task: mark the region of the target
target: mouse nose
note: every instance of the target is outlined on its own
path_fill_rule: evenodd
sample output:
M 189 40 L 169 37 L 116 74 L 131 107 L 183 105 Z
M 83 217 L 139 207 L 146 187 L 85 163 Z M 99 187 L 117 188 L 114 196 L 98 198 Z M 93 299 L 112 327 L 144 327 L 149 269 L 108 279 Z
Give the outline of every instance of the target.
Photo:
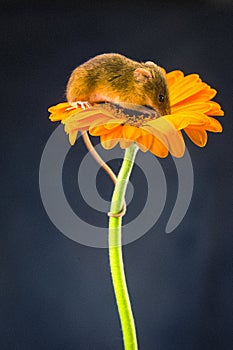
M 166 105 L 162 106 L 160 106 L 160 112 L 162 116 L 167 115 L 171 113 L 170 105 L 168 102 Z
M 163 115 L 167 115 L 171 113 L 170 105 L 169 104 L 165 110 L 165 114 Z

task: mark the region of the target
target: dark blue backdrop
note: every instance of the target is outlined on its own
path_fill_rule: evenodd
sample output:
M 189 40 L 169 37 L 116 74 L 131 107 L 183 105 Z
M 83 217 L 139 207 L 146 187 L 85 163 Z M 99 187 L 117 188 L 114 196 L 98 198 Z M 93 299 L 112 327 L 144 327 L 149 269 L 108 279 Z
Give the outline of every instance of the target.
M 232 295 L 233 290 L 232 279 L 233 268 L 232 255 L 232 150 L 233 79 L 232 74 L 233 50 L 233 13 L 230 1 L 197 1 L 186 6 L 181 2 L 176 3 L 144 1 L 140 4 L 127 2 L 123 4 L 99 2 L 93 5 L 76 2 L 56 3 L 17 1 L 3 1 L 1 12 L 1 79 L 2 85 L 1 138 L 1 209 L 2 219 L 0 241 L 0 346 L 1 350 L 77 350 L 122 349 L 121 333 L 109 274 L 107 250 L 83 246 L 68 239 L 57 230 L 50 221 L 43 207 L 39 194 L 38 173 L 40 158 L 47 140 L 56 126 L 48 120 L 47 107 L 64 100 L 65 86 L 70 73 L 75 67 L 89 58 L 103 52 L 118 52 L 137 60 L 153 60 L 168 70 L 181 69 L 187 74 L 197 72 L 202 78 L 219 91 L 217 98 L 225 111 L 223 135 L 211 134 L 206 149 L 201 149 L 187 141 L 195 172 L 195 187 L 189 211 L 178 228 L 169 236 L 163 232 L 174 202 L 178 182 L 174 178 L 175 169 L 170 157 L 161 162 L 166 171 L 169 195 L 164 212 L 157 223 L 145 236 L 124 248 L 126 270 L 138 331 L 140 349 L 230 350 L 233 344 Z M 79 195 L 75 180 L 78 156 L 83 157 L 86 148 L 81 144 L 72 150 L 67 161 L 64 181 L 66 190 L 74 207 L 79 205 Z M 112 185 L 103 173 L 98 176 L 100 191 L 105 198 L 110 198 Z M 139 172 L 133 179 L 137 191 L 143 196 L 145 190 L 141 183 Z M 139 200 L 137 205 L 127 213 L 126 220 L 139 210 L 141 205 Z M 92 219 L 106 223 L 107 219 L 97 213 L 92 214 Z

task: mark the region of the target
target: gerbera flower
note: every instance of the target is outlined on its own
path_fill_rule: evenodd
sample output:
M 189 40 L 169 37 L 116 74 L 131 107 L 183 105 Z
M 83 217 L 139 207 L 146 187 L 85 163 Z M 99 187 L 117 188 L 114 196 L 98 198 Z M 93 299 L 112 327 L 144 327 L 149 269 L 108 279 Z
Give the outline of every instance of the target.
M 135 142 L 143 152 L 150 151 L 157 156 L 162 157 L 166 157 L 168 152 L 177 157 L 182 157 L 185 147 L 181 130 L 183 130 L 194 143 L 201 147 L 205 146 L 207 139 L 207 135 L 206 131 L 221 132 L 222 128 L 221 124 L 211 116 L 221 116 L 224 114 L 219 104 L 211 100 L 216 95 L 216 91 L 202 81 L 197 74 L 193 74 L 184 76 L 183 72 L 177 70 L 169 73 L 165 73 L 169 90 L 171 110 L 169 115 L 158 117 L 157 113 L 152 109 L 141 106 L 123 103 L 116 104 L 108 102 L 92 106 L 84 110 L 71 105 L 67 102 L 61 103 L 55 106 L 49 108 L 51 122 L 61 120 L 65 126 L 65 130 L 69 136 L 70 143 L 74 145 L 78 131 L 87 131 L 94 136 L 100 136 L 101 145 L 106 149 L 111 149 L 119 142 L 121 148 L 125 149 Z

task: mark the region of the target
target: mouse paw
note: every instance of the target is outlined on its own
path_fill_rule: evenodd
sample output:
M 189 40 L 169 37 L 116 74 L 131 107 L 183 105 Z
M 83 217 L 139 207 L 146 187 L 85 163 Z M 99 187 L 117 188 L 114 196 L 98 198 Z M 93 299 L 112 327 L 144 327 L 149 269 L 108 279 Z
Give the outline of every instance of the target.
M 76 108 L 80 107 L 84 110 L 88 108 L 90 108 L 90 106 L 89 102 L 85 101 L 74 101 L 76 102 L 71 102 L 70 104 L 71 106 Z

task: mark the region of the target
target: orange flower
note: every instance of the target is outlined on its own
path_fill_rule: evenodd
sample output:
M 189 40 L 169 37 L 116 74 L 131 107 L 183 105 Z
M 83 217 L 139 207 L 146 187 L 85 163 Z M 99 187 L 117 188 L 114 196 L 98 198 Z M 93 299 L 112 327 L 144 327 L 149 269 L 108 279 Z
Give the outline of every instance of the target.
M 224 114 L 219 104 L 210 100 L 216 96 L 217 91 L 203 82 L 197 74 L 192 74 L 184 77 L 183 71 L 172 71 L 166 75 L 170 95 L 171 111 L 171 115 L 165 117 L 173 122 L 175 127 L 180 130 L 184 129 L 185 132 L 194 143 L 201 147 L 205 147 L 207 140 L 207 135 L 206 131 L 221 132 L 222 128 L 221 124 L 211 116 L 223 116 Z
M 49 108 L 50 118 L 53 121 L 61 120 L 65 126 L 65 130 L 69 136 L 70 143 L 74 145 L 78 131 L 87 131 L 94 136 L 100 136 L 102 146 L 106 149 L 111 149 L 119 142 L 121 148 L 127 148 L 135 141 L 143 152 L 150 150 L 155 155 L 161 157 L 166 157 L 168 152 L 177 157 L 182 157 L 185 147 L 181 130 L 184 130 L 190 139 L 197 145 L 201 147 L 205 146 L 207 139 L 207 135 L 206 131 L 221 132 L 222 130 L 221 124 L 211 116 L 221 116 L 224 114 L 219 104 L 210 100 L 216 95 L 216 91 L 201 80 L 197 74 L 193 74 L 186 76 L 180 71 L 176 70 L 166 74 L 169 92 L 171 109 L 171 114 L 163 116 L 158 118 L 154 110 L 146 107 L 123 103 L 116 104 L 108 102 L 92 106 L 84 110 L 71 105 L 67 102 L 61 103 L 55 106 Z

